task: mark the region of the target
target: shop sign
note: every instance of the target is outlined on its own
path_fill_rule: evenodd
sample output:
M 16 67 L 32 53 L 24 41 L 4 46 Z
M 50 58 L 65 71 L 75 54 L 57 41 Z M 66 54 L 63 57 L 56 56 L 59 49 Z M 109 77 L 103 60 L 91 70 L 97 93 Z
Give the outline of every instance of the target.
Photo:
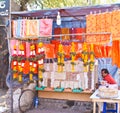
M 9 9 L 10 3 L 9 5 L 10 1 L 8 0 L 0 0 L 0 16 L 8 16 L 9 14 Z

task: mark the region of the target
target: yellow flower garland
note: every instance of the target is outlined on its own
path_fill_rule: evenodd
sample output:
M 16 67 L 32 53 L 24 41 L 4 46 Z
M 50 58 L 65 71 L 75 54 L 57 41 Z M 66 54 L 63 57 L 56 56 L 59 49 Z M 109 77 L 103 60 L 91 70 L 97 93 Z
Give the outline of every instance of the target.
M 57 57 L 58 63 L 58 72 L 63 72 L 64 60 L 64 54 L 63 45 L 61 44 L 59 44 L 58 53 L 58 59 Z
M 74 72 L 75 70 L 75 58 L 76 54 L 75 49 L 75 45 L 73 41 L 71 45 L 71 50 L 70 54 L 71 56 L 71 64 L 72 66 L 71 71 Z
M 90 68 L 90 71 L 93 71 L 94 69 L 94 59 L 95 61 L 94 52 L 94 45 L 92 43 L 90 46 L 90 60 L 89 64 Z
M 88 72 L 88 52 L 87 43 L 85 42 L 84 41 L 83 45 L 82 58 L 83 63 L 84 67 L 84 72 Z

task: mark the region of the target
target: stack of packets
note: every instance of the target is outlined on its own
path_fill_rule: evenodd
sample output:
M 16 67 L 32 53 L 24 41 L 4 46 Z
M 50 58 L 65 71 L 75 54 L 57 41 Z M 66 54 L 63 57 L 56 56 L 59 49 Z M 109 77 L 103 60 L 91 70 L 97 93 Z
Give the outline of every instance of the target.
M 86 77 L 84 75 L 84 70 L 83 72 L 84 68 L 83 63 L 82 61 L 76 61 L 75 70 L 73 73 L 71 70 L 71 62 L 69 61 L 65 61 L 65 65 L 63 71 L 64 72 L 58 72 L 57 69 L 57 62 L 49 63 L 44 63 L 44 67 L 46 71 L 43 74 L 43 80 L 42 84 L 40 81 L 40 87 L 41 85 L 43 86 L 51 88 L 57 88 L 72 89 L 70 90 L 77 88 L 75 89 L 80 88 L 81 88 L 85 90 L 86 89 L 91 88 L 91 82 L 90 82 L 91 80 L 88 81 L 89 76 L 90 77 L 88 72 L 87 74 L 87 80 Z M 86 87 L 86 83 L 87 85 L 88 87 Z

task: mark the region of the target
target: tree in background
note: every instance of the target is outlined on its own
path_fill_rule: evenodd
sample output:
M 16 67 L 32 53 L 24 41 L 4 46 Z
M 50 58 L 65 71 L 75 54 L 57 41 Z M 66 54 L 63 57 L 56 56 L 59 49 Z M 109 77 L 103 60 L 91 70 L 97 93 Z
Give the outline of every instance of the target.
M 28 8 L 33 10 L 40 9 L 47 9 L 58 8 L 69 7 L 84 6 L 93 5 L 108 4 L 114 3 L 120 0 L 14 0 L 19 6 L 20 4 L 20 9 L 21 11 L 26 10 L 28 10 Z

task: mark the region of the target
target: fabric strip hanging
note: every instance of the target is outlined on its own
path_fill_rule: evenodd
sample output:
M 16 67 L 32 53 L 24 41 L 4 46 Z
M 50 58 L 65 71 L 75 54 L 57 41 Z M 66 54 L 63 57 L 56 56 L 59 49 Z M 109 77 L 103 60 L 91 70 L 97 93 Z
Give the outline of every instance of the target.
M 36 18 L 36 20 L 27 20 L 27 29 L 26 27 L 27 31 L 26 36 L 39 36 L 39 22 Z
M 114 40 L 120 39 L 120 11 L 118 10 L 116 10 L 112 12 L 112 26 L 111 30 L 113 39 Z
M 69 34 L 69 28 L 62 28 L 61 30 L 61 34 L 65 35 L 63 34 Z M 62 40 L 70 40 L 70 36 L 66 35 L 64 36 L 62 36 Z
M 52 35 L 52 26 L 53 20 L 51 19 L 40 19 L 40 36 L 48 36 Z
M 54 28 L 54 35 L 60 35 L 61 33 L 61 28 Z M 56 36 L 53 38 L 60 38 L 60 36 Z
M 91 15 L 87 15 L 86 18 L 86 33 L 96 33 L 96 15 L 94 14 L 89 14 Z M 95 35 L 88 35 L 86 38 L 86 42 L 92 43 L 96 42 L 96 38 Z

